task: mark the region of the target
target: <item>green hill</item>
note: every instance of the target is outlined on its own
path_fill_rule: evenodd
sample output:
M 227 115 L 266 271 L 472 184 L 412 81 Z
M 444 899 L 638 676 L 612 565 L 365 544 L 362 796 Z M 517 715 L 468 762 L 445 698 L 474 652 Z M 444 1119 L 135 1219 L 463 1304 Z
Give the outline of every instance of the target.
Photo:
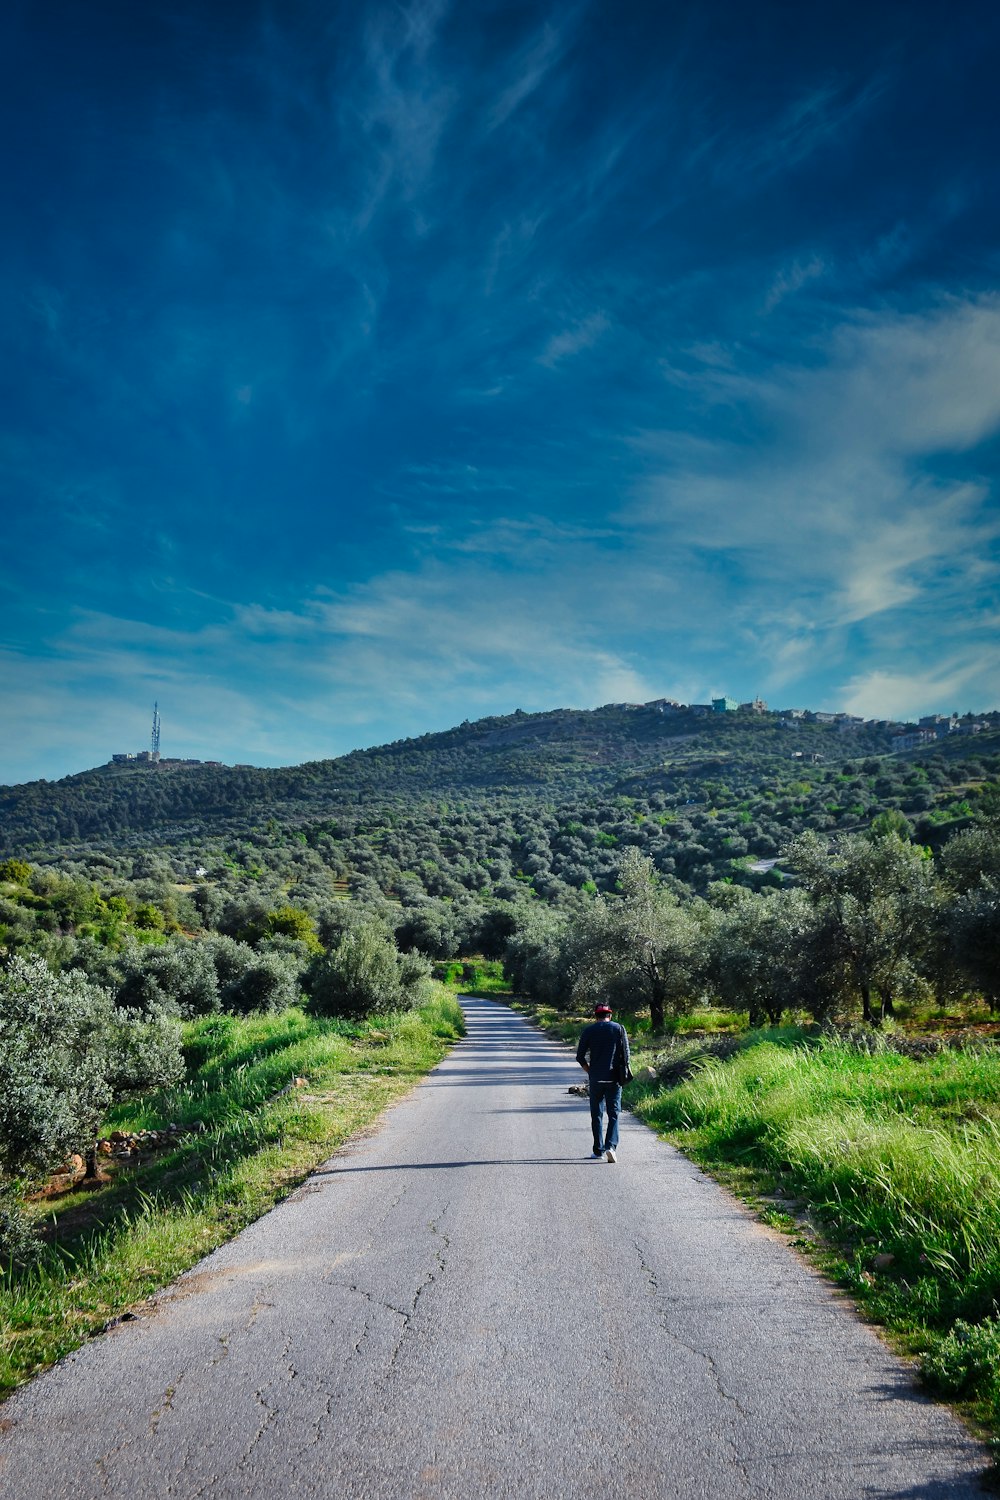
M 787 780 L 800 760 L 836 763 L 851 755 L 888 753 L 890 732 L 870 726 L 843 734 L 833 725 L 778 720 L 777 716 L 665 714 L 653 709 L 610 706 L 591 711 L 562 710 L 488 718 L 446 731 L 296 767 L 273 769 L 170 763 L 101 766 L 52 783 L 44 781 L 0 789 L 0 848 L 9 855 L 89 842 L 114 847 L 236 830 L 269 819 L 294 825 L 350 808 L 443 797 L 509 796 L 546 801 L 588 793 L 641 792 L 652 787 L 670 790 L 715 777 L 734 787 L 749 786 L 765 778 Z
M 257 881 L 304 899 L 308 891 L 380 897 L 409 906 L 427 898 L 510 898 L 523 893 L 557 901 L 575 889 L 612 886 L 624 846 L 637 845 L 661 871 L 697 891 L 719 877 L 752 884 L 780 878 L 757 866 L 776 857 L 789 837 L 805 828 L 831 832 L 867 827 L 879 812 L 898 808 L 921 841 L 936 845 L 993 806 L 1000 774 L 1000 715 L 986 715 L 982 734 L 956 734 L 903 755 L 890 752 L 896 726 L 848 726 L 746 712 L 702 715 L 617 705 L 590 711 L 565 710 L 491 718 L 334 759 L 281 769 L 176 764 L 104 766 L 60 780 L 0 789 L 0 853 L 71 868 L 77 873 L 190 882 L 202 870 L 231 886 Z

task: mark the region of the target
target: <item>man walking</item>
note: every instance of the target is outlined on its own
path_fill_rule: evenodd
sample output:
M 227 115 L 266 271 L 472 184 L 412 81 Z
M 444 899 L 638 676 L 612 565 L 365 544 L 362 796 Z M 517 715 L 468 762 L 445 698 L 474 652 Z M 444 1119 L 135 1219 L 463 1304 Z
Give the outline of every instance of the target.
M 611 1021 L 611 1007 L 602 1001 L 595 1006 L 595 1021 L 586 1026 L 580 1036 L 576 1057 L 579 1064 L 588 1075 L 591 1117 L 593 1132 L 593 1159 L 604 1157 L 612 1164 L 616 1161 L 619 1138 L 618 1122 L 621 1104 L 621 1084 L 617 1081 L 630 1059 L 629 1041 L 623 1025 Z M 603 1111 L 607 1109 L 607 1131 L 603 1133 Z

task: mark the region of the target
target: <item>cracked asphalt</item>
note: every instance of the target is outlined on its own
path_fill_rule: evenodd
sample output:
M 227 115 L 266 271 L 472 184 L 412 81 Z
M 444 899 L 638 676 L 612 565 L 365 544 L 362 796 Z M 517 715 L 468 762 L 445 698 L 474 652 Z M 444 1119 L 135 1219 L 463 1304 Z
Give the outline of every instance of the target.
M 137 1319 L 118 1325 L 21 1391 L 0 1410 L 0 1491 L 6 1500 L 88 1500 L 92 1497 L 293 1497 L 445 1497 L 449 1500 L 573 1496 L 707 1500 L 933 1500 L 980 1495 L 986 1455 L 949 1413 L 920 1395 L 910 1371 L 790 1249 L 681 1156 L 626 1114 L 618 1164 L 591 1161 L 588 1107 L 566 1089 L 582 1077 L 570 1054 L 496 1002 L 468 999 L 469 1037 L 370 1134 L 341 1151 L 285 1202 L 164 1292 Z

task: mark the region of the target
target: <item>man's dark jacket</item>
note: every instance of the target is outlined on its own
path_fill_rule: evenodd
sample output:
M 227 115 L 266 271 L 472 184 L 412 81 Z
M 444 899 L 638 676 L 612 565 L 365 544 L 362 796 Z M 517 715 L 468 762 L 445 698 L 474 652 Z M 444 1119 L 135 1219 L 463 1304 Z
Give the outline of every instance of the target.
M 589 1062 L 589 1076 L 596 1083 L 613 1082 L 616 1054 L 620 1049 L 626 1064 L 630 1059 L 629 1041 L 624 1027 L 611 1020 L 593 1021 L 586 1026 L 580 1036 L 576 1057 L 578 1063 Z

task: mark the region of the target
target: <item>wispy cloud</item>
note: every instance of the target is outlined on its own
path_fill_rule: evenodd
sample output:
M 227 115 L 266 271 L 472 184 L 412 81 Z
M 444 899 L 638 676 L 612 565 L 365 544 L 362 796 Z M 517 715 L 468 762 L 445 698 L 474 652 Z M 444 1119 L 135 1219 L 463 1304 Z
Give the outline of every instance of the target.
M 739 130 L 723 127 L 712 135 L 693 156 L 692 166 L 710 170 L 715 178 L 741 184 L 745 191 L 767 177 L 794 170 L 825 147 L 840 142 L 853 129 L 884 92 L 888 81 L 884 76 L 874 76 L 859 84 L 853 80 L 830 80 L 801 92 L 786 102 L 764 122 L 749 130 L 744 122 Z
M 975 712 L 984 705 L 1000 702 L 1000 669 L 995 650 L 979 648 L 970 655 L 967 651 L 928 666 L 924 660 L 912 659 L 907 670 L 874 669 L 849 679 L 837 692 L 837 700 L 846 711 L 867 718 L 885 718 L 906 721 L 928 712 Z
M 365 68 L 359 88 L 347 97 L 342 108 L 353 115 L 353 126 L 367 147 L 368 180 L 363 200 L 355 215 L 355 227 L 360 230 L 368 226 L 382 203 L 394 192 L 404 201 L 414 203 L 432 176 L 441 139 L 457 97 L 455 89 L 431 63 L 439 29 L 449 7 L 447 0 L 414 0 L 407 9 L 387 8 L 372 12 L 365 28 Z
M 902 698 L 920 672 L 941 692 L 995 641 L 998 555 L 995 439 L 1000 431 L 1000 329 L 993 135 L 985 128 L 996 82 L 958 32 L 945 69 L 936 31 L 918 9 L 890 43 L 876 6 L 832 26 L 812 7 L 790 29 L 772 7 L 721 26 L 711 9 L 575 0 L 526 7 L 412 0 L 214 10 L 177 0 L 167 17 L 139 6 L 119 37 L 79 35 L 79 57 L 57 48 L 30 6 L 19 24 L 38 57 L 37 128 L 21 143 L 19 94 L 0 99 L 12 196 L 25 210 L 0 249 L 0 355 L 12 371 L 0 425 L 5 537 L 9 701 L 44 727 L 10 734 L 70 768 L 58 725 L 107 744 L 106 719 L 145 696 L 187 697 L 225 759 L 319 754 L 500 708 L 667 694 L 703 698 L 714 685 L 800 700 Z M 86 128 L 67 129 L 67 97 Z
M 805 260 L 794 259 L 788 266 L 782 268 L 772 281 L 763 302 L 763 311 L 768 315 L 787 298 L 794 295 L 810 282 L 822 277 L 826 273 L 827 267 L 823 259 L 816 254 Z
M 564 360 L 594 346 L 610 326 L 610 320 L 603 311 L 597 311 L 571 326 L 551 336 L 539 357 L 539 363 L 552 369 Z
M 538 90 L 547 76 L 563 55 L 566 43 L 564 30 L 548 22 L 541 29 L 538 35 L 513 59 L 510 78 L 488 114 L 489 129 L 495 129 L 504 124 L 515 111 Z

